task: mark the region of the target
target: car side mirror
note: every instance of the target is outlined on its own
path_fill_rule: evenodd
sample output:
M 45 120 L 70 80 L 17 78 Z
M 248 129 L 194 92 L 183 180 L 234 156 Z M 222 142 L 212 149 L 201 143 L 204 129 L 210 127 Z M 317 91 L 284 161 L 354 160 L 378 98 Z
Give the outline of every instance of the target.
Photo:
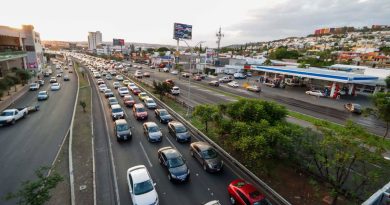
M 158 184 L 155 183 L 152 185 L 156 186 Z

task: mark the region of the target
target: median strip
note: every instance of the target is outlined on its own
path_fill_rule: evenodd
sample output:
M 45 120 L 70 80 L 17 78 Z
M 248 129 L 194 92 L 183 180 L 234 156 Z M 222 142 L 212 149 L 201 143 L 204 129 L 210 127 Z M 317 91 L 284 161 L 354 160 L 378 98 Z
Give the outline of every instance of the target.
M 80 67 L 78 63 L 74 63 L 74 67 L 78 77 L 79 83 L 79 93 L 76 111 L 75 110 L 75 115 L 73 127 L 73 135 L 71 145 L 73 151 L 72 155 L 73 161 L 74 192 L 74 200 L 75 204 L 90 204 L 94 201 L 93 192 L 94 194 L 93 174 L 92 137 L 92 123 L 91 125 L 92 118 L 91 89 L 86 75 L 80 75 L 84 68 Z

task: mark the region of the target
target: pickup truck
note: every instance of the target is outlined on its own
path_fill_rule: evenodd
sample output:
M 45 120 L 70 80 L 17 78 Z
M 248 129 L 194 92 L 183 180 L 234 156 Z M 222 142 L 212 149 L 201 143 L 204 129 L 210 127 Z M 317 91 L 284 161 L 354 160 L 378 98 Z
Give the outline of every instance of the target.
M 0 117 L 0 125 L 13 124 L 18 120 L 25 117 L 28 113 L 28 109 L 27 108 L 23 108 L 21 109 L 7 109 L 1 112 Z

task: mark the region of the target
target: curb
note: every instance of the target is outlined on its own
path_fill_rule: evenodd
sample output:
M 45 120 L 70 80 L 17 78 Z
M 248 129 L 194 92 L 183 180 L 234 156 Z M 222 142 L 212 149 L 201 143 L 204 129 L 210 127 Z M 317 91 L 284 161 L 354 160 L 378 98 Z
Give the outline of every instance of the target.
M 80 86 L 79 82 L 79 78 L 78 71 L 75 70 L 76 75 L 77 77 L 77 91 L 75 103 L 73 111 L 73 115 L 72 117 L 70 129 L 69 144 L 69 176 L 71 192 L 71 205 L 75 205 L 75 198 L 74 179 L 73 166 L 72 149 L 73 131 L 73 127 L 75 115 L 78 99 Z M 74 68 L 75 69 L 75 66 L 73 66 Z

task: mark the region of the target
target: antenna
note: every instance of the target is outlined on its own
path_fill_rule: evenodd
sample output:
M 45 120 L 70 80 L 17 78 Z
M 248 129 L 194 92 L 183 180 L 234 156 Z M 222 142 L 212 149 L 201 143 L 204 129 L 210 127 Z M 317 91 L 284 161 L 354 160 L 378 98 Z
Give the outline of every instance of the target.
M 220 27 L 218 32 L 216 34 L 217 40 L 216 42 L 218 46 L 217 53 L 217 59 L 219 59 L 220 46 L 221 38 L 225 36 L 223 35 L 225 34 L 221 33 L 221 27 Z

